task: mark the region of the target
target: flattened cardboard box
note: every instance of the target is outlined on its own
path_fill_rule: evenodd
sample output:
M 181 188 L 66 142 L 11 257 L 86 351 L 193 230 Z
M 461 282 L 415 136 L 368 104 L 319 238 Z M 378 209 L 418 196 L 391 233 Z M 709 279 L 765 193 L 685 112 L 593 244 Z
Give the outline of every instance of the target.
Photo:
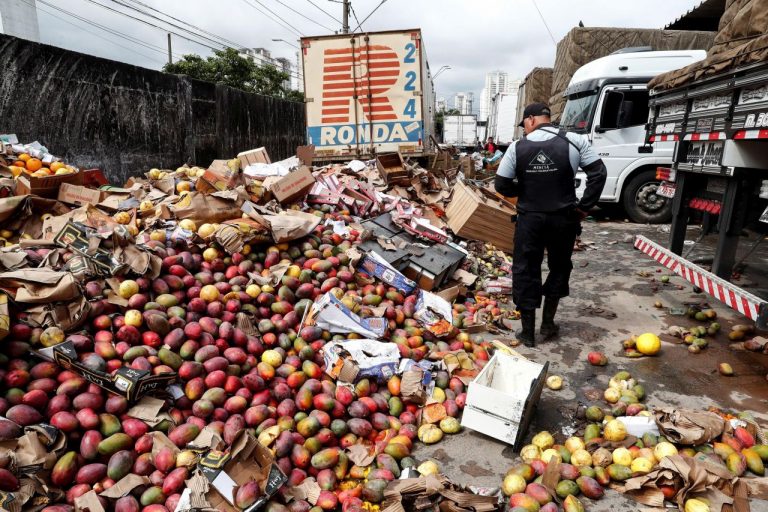
M 130 403 L 149 393 L 166 389 L 171 383 L 175 382 L 177 377 L 176 373 L 166 373 L 153 375 L 148 371 L 122 367 L 117 370 L 113 375 L 93 370 L 83 365 L 79 362 L 77 353 L 72 342 L 65 342 L 55 346 L 31 352 L 43 359 L 56 362 L 61 367 L 79 374 L 88 381 L 108 391 L 126 398 Z
M 198 464 L 198 468 L 209 483 L 205 498 L 213 509 L 229 512 L 241 512 L 241 510 L 233 506 L 233 491 L 236 486 L 242 485 L 252 479 L 258 482 L 264 494 L 250 507 L 242 512 L 254 512 L 262 508 L 269 500 L 288 480 L 287 476 L 279 469 L 271 452 L 244 430 L 238 436 L 232 444 L 229 452 L 223 452 L 212 450 L 203 457 Z
M 270 164 L 271 162 L 270 158 L 265 148 L 263 147 L 239 153 L 237 156 L 240 162 L 240 168 L 243 170 L 249 165 L 256 163 Z

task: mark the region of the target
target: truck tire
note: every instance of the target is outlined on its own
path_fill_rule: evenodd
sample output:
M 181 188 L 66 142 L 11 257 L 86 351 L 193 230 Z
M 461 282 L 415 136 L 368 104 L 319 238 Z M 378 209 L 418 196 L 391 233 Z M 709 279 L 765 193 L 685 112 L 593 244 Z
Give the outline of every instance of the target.
M 672 215 L 672 201 L 655 193 L 661 181 L 656 179 L 655 169 L 647 169 L 632 176 L 622 192 L 622 203 L 630 220 L 636 223 L 649 224 L 657 224 L 670 222 Z

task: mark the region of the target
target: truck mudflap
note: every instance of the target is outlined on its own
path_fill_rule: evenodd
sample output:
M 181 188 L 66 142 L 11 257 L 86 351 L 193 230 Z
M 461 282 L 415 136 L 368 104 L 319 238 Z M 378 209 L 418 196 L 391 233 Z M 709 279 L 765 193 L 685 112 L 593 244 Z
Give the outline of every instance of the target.
M 764 329 L 768 327 L 768 302 L 729 282 L 707 271 L 656 243 L 641 235 L 635 237 L 634 247 L 646 254 L 687 281 L 700 288 L 709 295 L 756 322 L 757 328 Z

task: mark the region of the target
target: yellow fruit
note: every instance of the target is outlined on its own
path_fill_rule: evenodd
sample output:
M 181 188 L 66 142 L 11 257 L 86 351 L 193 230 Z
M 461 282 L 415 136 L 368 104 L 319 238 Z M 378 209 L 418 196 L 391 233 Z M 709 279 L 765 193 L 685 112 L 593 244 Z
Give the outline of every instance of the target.
M 709 512 L 710 510 L 709 505 L 700 499 L 689 499 L 685 501 L 684 512 Z
M 554 375 L 550 376 L 546 380 L 546 384 L 549 389 L 554 390 L 561 390 L 563 383 L 563 379 L 559 376 Z
M 568 451 L 572 454 L 576 452 L 585 448 L 585 444 L 581 438 L 577 437 L 570 437 L 565 441 L 564 445 Z
M 302 270 L 300 266 L 296 265 L 290 265 L 285 274 L 291 277 L 298 278 L 300 275 Z
M 176 186 L 176 191 L 180 193 L 185 191 L 188 192 L 191 190 L 191 183 L 188 181 L 180 181 Z
M 613 420 L 609 421 L 605 426 L 604 431 L 604 438 L 609 441 L 614 442 L 618 442 L 622 441 L 626 438 L 627 434 L 626 426 L 619 420 Z
M 42 332 L 40 336 L 40 343 L 45 347 L 50 347 L 54 346 L 63 342 L 65 338 L 65 334 L 63 330 L 58 327 L 49 327 Z
M 131 215 L 127 212 L 119 212 L 113 216 L 115 217 L 114 218 L 117 223 L 124 225 L 129 224 L 131 220 Z
M 508 474 L 504 479 L 502 485 L 502 489 L 503 493 L 507 496 L 511 496 L 512 494 L 521 493 L 526 489 L 527 483 L 524 478 L 519 475 L 515 474 Z
M 579 449 L 571 454 L 571 464 L 578 467 L 581 466 L 592 466 L 592 456 L 589 452 L 584 449 Z
M 553 436 L 547 431 L 542 431 L 535 435 L 532 440 L 531 443 L 536 446 L 542 450 L 546 450 L 552 447 L 555 443 Z
M 556 460 L 561 461 L 561 457 L 560 452 L 556 450 L 551 448 L 544 451 L 541 456 L 541 460 L 547 463 L 554 457 Z
M 445 402 L 446 398 L 445 392 L 440 388 L 439 387 L 435 387 L 432 395 L 432 399 L 439 403 L 441 403 Z
M 542 453 L 539 447 L 532 444 L 524 446 L 521 450 L 520 455 L 524 462 L 529 462 L 541 458 Z
M 209 247 L 203 251 L 203 259 L 208 262 L 210 262 L 216 259 L 219 255 L 218 250 L 212 247 Z
M 165 242 L 166 240 L 166 232 L 163 230 L 153 230 L 150 235 L 150 239 L 156 241 Z
M 139 207 L 140 211 L 148 211 L 153 209 L 154 207 L 152 201 L 151 201 L 146 200 L 141 202 Z
M 644 355 L 656 355 L 660 350 L 661 346 L 661 342 L 658 336 L 652 333 L 644 333 L 637 338 L 636 345 L 636 349 Z
M 195 222 L 190 219 L 184 219 L 179 222 L 179 227 L 186 230 L 194 232 L 198 231 Z
M 677 448 L 672 444 L 668 442 L 664 441 L 657 444 L 654 448 L 654 455 L 657 461 L 661 461 L 665 457 L 679 454 Z
M 258 285 L 254 284 L 251 284 L 246 287 L 245 293 L 249 295 L 250 297 L 255 298 L 261 293 L 261 289 Z
M 212 224 L 208 223 L 204 223 L 198 228 L 197 232 L 199 236 L 205 239 L 211 236 L 216 231 L 216 227 Z
M 120 283 L 118 292 L 121 297 L 127 299 L 139 292 L 139 287 L 137 282 L 133 280 L 125 280 Z
M 432 475 L 437 475 L 439 472 L 439 468 L 436 463 L 430 460 L 427 460 L 421 464 L 417 467 L 417 471 L 423 476 Z
M 644 474 L 650 472 L 653 468 L 653 462 L 645 457 L 638 457 L 631 462 L 630 468 L 633 474 L 636 473 L 640 473 Z
M 604 391 L 604 399 L 609 403 L 613 404 L 618 402 L 621 397 L 621 392 L 615 388 L 610 387 Z
M 12 237 L 13 236 L 13 232 L 9 230 L 5 229 L 1 229 L 3 230 L 0 230 L 0 237 L 7 239 Z
M 140 311 L 133 309 L 127 311 L 125 315 L 125 324 L 137 327 L 141 326 L 142 322 L 142 315 Z
M 212 302 L 218 299 L 220 294 L 219 290 L 213 285 L 206 285 L 201 288 L 199 296 L 207 302 Z
M 275 368 L 279 367 L 283 361 L 281 354 L 275 350 L 270 349 L 263 352 L 261 357 L 261 361 L 270 365 Z
M 625 466 L 630 466 L 632 462 L 632 454 L 627 448 L 621 447 L 614 450 L 612 455 L 612 459 L 615 464 L 619 464 Z
M 648 460 L 653 464 L 657 462 L 652 448 L 641 448 L 637 453 L 636 458 L 644 458 Z

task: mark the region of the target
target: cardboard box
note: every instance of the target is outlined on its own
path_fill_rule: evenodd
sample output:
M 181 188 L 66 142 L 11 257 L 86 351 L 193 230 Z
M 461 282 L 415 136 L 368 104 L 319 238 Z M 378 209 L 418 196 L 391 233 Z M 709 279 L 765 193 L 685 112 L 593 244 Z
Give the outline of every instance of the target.
M 67 183 L 75 185 L 82 185 L 83 175 L 79 171 L 71 174 L 56 175 L 41 178 L 29 176 L 22 174 L 16 181 L 15 195 L 22 195 L 31 194 L 52 199 L 57 199 L 60 187 L 63 183 Z
M 380 174 L 385 183 L 389 185 L 410 185 L 410 172 L 406 170 L 400 153 L 382 153 L 376 157 L 376 164 Z
M 324 346 L 322 350 L 326 371 L 330 376 L 341 382 L 354 383 L 360 378 L 369 378 L 383 382 L 395 375 L 400 361 L 400 354 L 396 345 L 391 343 L 382 343 L 376 340 L 364 339 L 347 340 L 330 342 Z
M 302 165 L 312 166 L 315 154 L 315 145 L 308 145 L 306 146 L 298 146 L 296 151 L 296 155 Z
M 460 237 L 487 242 L 508 253 L 512 253 L 514 248 L 515 224 L 512 219 L 517 215 L 516 208 L 512 204 L 495 197 L 492 192 L 479 188 L 473 188 L 458 180 L 453 190 L 453 197 L 446 209 L 447 222 L 452 231 Z
M 381 317 L 372 317 L 362 318 L 348 308 L 330 292 L 317 298 L 307 313 L 303 325 L 308 326 L 314 325 L 334 333 L 348 333 L 353 332 L 372 339 L 378 339 L 385 333 L 387 326 L 387 320 Z
M 375 251 L 371 251 L 359 263 L 358 269 L 390 285 L 407 294 L 413 291 L 416 287 L 416 283 L 405 276 L 396 269 Z
M 236 438 L 227 452 L 211 450 L 198 462 L 198 468 L 208 483 L 208 490 L 204 497 L 212 509 L 229 512 L 253 512 L 262 508 L 269 500 L 288 480 L 287 476 L 279 469 L 271 452 L 256 439 L 244 430 Z M 233 505 L 233 491 L 235 487 L 247 483 L 250 479 L 259 482 L 264 494 L 250 507 L 242 511 Z M 187 481 L 191 485 L 191 494 L 198 492 L 202 486 L 195 483 L 194 478 Z
M 225 191 L 234 188 L 237 184 L 240 173 L 240 171 L 236 166 L 236 160 L 214 160 L 202 176 L 203 183 L 198 180 L 197 190 L 203 192 L 214 190 Z
M 169 385 L 177 380 L 177 373 L 166 373 L 155 375 L 146 370 L 138 370 L 126 367 L 121 367 L 112 375 L 90 369 L 79 362 L 78 355 L 72 342 L 65 342 L 58 345 L 31 352 L 46 360 L 53 361 L 63 368 L 75 372 L 89 381 L 110 392 L 124 397 L 130 402 L 134 402 L 146 394 L 166 389 Z
M 108 194 L 107 192 L 91 188 L 87 188 L 83 186 L 66 183 L 62 183 L 59 189 L 58 196 L 58 200 L 65 203 L 81 206 L 87 204 L 91 204 L 96 205 L 105 199 Z
M 466 403 L 461 423 L 463 426 L 482 433 L 512 445 L 515 451 L 519 451 L 528 430 L 546 378 L 549 362 L 541 365 L 520 357 L 516 357 L 497 351 L 468 387 Z
M 272 184 L 270 190 L 275 199 L 284 204 L 292 202 L 305 196 L 316 182 L 316 181 L 309 168 L 305 166 L 301 166 L 298 170 L 292 172 Z
M 239 153 L 237 156 L 240 162 L 240 169 L 244 170 L 249 164 L 260 163 L 268 164 L 272 163 L 268 154 L 265 148 L 262 147 Z

